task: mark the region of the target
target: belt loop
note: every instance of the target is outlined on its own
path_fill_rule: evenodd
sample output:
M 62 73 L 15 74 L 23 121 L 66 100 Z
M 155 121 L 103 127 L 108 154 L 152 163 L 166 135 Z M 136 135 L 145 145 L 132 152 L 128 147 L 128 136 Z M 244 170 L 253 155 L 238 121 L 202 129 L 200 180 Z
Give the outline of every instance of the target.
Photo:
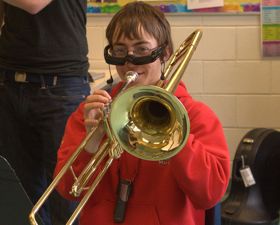
M 41 85 L 41 89 L 46 89 L 46 87 L 45 80 L 43 75 L 40 75 Z
M 94 82 L 94 81 L 90 73 L 88 72 L 85 80 L 87 84 L 88 83 Z
M 56 86 L 57 84 L 58 76 L 56 74 L 53 78 L 53 86 Z

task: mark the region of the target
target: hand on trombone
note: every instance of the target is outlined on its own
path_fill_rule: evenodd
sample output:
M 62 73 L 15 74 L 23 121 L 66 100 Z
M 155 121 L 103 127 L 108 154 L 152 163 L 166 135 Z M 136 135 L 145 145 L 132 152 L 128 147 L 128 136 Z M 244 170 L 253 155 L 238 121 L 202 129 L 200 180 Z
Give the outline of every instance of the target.
M 100 121 L 103 121 L 104 113 L 103 111 L 106 106 L 111 103 L 111 97 L 106 90 L 95 90 L 93 93 L 86 98 L 84 106 L 84 124 L 86 129 L 87 135 L 92 129 L 96 129 L 92 137 L 89 141 L 85 147 L 85 150 L 92 153 L 96 152 L 103 136 L 104 136 L 104 127 L 102 122 Z

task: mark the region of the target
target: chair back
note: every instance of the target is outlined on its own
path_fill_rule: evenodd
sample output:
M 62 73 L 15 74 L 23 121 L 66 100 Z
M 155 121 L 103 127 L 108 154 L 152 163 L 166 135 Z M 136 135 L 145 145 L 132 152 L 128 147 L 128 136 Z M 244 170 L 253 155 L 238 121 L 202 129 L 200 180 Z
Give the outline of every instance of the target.
M 28 197 L 24 189 L 14 171 L 6 159 L 0 155 L 0 209 L 1 219 L 0 223 L 7 225 L 30 225 L 28 218 L 29 213 L 32 207 L 32 202 Z M 43 225 L 40 218 L 38 218 L 39 224 Z

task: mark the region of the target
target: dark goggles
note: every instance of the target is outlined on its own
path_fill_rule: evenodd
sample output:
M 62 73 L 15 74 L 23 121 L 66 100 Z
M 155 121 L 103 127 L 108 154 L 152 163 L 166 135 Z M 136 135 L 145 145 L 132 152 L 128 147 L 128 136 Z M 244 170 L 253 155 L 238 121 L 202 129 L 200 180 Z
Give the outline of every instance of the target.
M 153 62 L 161 56 L 163 52 L 164 48 L 164 46 L 160 46 L 151 52 L 151 54 L 147 56 L 143 56 L 137 57 L 133 55 L 127 55 L 124 57 L 116 57 L 111 54 L 110 55 L 110 51 L 111 45 L 110 47 L 109 45 L 105 47 L 104 52 L 104 56 L 105 60 L 108 64 L 117 65 L 123 65 L 127 62 L 129 62 L 135 65 L 141 65 L 148 64 Z

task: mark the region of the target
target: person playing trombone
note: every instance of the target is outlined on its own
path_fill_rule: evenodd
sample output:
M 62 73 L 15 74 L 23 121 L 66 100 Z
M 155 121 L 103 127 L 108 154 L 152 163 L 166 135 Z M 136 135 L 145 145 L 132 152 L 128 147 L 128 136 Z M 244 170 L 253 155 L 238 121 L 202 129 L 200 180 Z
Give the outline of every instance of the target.
M 190 133 L 186 143 L 182 150 L 168 160 L 150 161 L 138 158 L 124 151 L 118 159 L 114 160 L 80 214 L 80 225 L 106 225 L 118 223 L 129 225 L 203 225 L 206 210 L 212 207 L 220 201 L 226 190 L 230 175 L 230 164 L 229 153 L 222 126 L 214 112 L 206 105 L 193 99 L 187 91 L 185 84 L 181 80 L 174 94 L 180 100 L 189 116 L 190 124 Z M 115 65 L 121 82 L 114 87 L 111 94 L 104 90 L 94 90 L 70 117 L 67 124 L 63 140 L 59 149 L 55 175 L 59 172 L 82 141 L 92 129 L 96 129 L 94 134 L 75 161 L 58 184 L 57 189 L 62 196 L 70 200 L 77 199 L 69 193 L 75 180 L 93 156 L 97 153 L 99 145 L 104 141 L 104 130 L 102 124 L 104 114 L 103 109 L 114 100 L 129 71 L 133 71 L 138 74 L 138 78 L 128 85 L 128 89 L 140 86 L 156 85 L 162 76 L 165 64 L 173 53 L 173 48 L 170 25 L 162 12 L 150 5 L 143 2 L 133 2 L 126 5 L 114 15 L 106 30 L 108 44 L 104 52 L 106 62 Z M 85 195 L 85 189 L 79 198 Z M 117 105 L 121 108 L 125 106 Z

